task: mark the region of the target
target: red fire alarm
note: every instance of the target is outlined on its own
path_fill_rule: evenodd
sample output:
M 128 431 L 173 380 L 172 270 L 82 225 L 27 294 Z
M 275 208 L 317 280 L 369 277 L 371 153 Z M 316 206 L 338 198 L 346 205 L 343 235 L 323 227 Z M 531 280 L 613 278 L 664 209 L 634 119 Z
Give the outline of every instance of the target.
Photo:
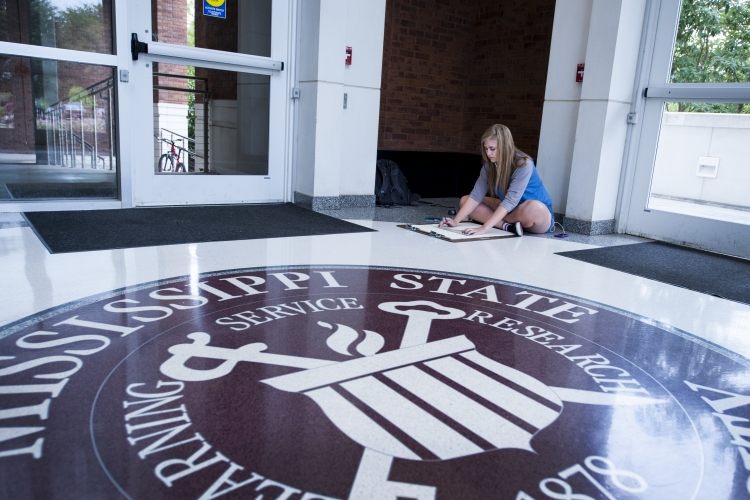
M 346 48 L 346 53 L 345 64 L 347 65 L 351 65 L 352 63 L 352 47 L 348 46 Z
M 583 82 L 585 64 L 583 63 L 579 63 L 581 64 L 577 64 L 577 67 L 576 82 L 579 83 Z

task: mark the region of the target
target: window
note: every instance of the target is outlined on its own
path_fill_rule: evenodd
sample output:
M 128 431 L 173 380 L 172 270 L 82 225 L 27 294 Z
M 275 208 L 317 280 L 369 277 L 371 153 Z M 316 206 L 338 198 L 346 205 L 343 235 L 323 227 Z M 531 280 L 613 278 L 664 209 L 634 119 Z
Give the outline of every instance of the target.
M 107 54 L 113 54 L 112 0 L 0 0 L 0 41 Z
M 21 200 L 55 198 L 116 198 L 117 194 L 116 126 L 114 100 L 114 71 L 112 67 L 18 57 L 0 56 L 2 71 L 0 78 L 0 186 L 0 199 Z

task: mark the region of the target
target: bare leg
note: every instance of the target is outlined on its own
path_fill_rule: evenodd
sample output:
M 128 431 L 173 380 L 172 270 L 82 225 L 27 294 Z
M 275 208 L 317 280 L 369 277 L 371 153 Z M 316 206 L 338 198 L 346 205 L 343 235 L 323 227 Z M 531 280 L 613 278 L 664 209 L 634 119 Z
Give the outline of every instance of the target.
M 544 233 L 549 230 L 551 223 L 551 214 L 544 204 L 536 200 L 527 200 L 519 205 L 511 212 L 506 215 L 504 220 L 499 222 L 495 227 L 501 228 L 503 222 L 513 223 L 520 222 L 525 231 L 533 233 Z M 470 215 L 473 220 L 484 223 L 491 217 L 499 205 L 501 200 L 494 198 L 485 197 L 483 200 Z M 461 207 L 468 198 L 468 196 L 463 196 L 460 201 Z
M 484 197 L 482 201 L 469 215 L 473 220 L 484 223 L 486 221 L 491 217 L 501 202 L 497 198 Z M 463 206 L 466 201 L 469 197 L 468 195 L 461 197 L 460 206 Z M 503 221 L 499 223 L 501 225 Z
M 527 200 L 518 206 L 505 217 L 505 221 L 511 223 L 520 222 L 525 231 L 533 233 L 546 233 L 550 228 L 552 222 L 550 210 L 542 202 L 535 200 Z

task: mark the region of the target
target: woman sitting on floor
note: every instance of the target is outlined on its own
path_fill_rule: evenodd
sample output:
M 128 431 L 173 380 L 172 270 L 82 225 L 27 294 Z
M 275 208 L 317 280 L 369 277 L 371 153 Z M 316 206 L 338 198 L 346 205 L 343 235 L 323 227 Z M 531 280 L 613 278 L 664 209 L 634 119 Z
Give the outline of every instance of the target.
M 495 227 L 522 235 L 524 230 L 533 233 L 542 233 L 554 230 L 554 218 L 551 199 L 536 171 L 533 160 L 527 155 L 516 148 L 510 131 L 505 125 L 495 124 L 484 133 L 481 140 L 484 163 L 478 179 L 471 193 L 460 200 L 460 208 L 454 219 L 444 218 L 439 225 L 455 226 L 468 215 L 475 221 L 483 223 L 482 227 L 465 229 L 463 233 L 471 235 L 482 235 L 490 228 Z

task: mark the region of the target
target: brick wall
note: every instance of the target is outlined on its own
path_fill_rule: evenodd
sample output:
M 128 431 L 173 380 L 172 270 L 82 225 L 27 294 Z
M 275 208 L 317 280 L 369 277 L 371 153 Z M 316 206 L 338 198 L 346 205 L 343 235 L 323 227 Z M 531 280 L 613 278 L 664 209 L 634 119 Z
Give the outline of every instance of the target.
M 156 36 L 159 42 L 181 45 L 187 45 L 187 11 L 188 5 L 187 0 L 155 0 L 151 2 L 152 10 L 152 31 Z M 160 90 L 154 90 L 154 103 L 187 104 L 188 100 L 188 93 Z M 153 63 L 153 71 L 162 73 L 183 75 L 187 74 L 187 66 L 162 63 Z M 178 78 L 154 77 L 154 84 L 176 88 L 187 88 L 187 80 Z
M 238 52 L 238 0 L 226 0 L 227 18 L 223 19 L 214 18 L 203 15 L 203 0 L 196 0 L 196 47 L 206 48 L 231 52 Z M 237 100 L 237 76 L 235 72 L 197 68 L 195 76 L 207 77 L 209 89 L 211 93 L 211 99 Z
M 386 150 L 478 153 L 481 133 L 493 123 L 503 123 L 510 127 L 519 148 L 535 157 L 537 152 L 554 11 L 555 0 L 512 0 L 496 1 L 443 0 L 430 2 L 417 0 L 387 0 L 380 124 L 378 149 Z
M 11 104 L 5 104 L 5 113 L 12 113 L 14 119 L 7 124 L 13 128 L 0 128 L 0 153 L 23 154 L 32 154 L 35 149 L 35 143 L 34 108 L 31 87 L 31 77 L 30 60 L 27 58 L 5 57 L 0 58 L 5 75 L 11 78 L 3 78 L 0 82 L 0 91 L 3 95 L 3 100 L 9 100 Z
M 478 149 L 478 139 L 491 123 L 503 123 L 509 127 L 519 148 L 536 158 L 538 147 L 555 4 L 555 0 L 505 0 L 501 3 L 484 0 L 478 10 L 474 41 L 475 53 L 474 66 L 471 76 L 467 112 L 470 118 L 464 130 L 472 137 Z
M 388 0 L 386 4 L 386 37 L 384 45 L 383 80 L 382 84 L 379 149 L 438 151 L 466 151 L 468 146 L 463 137 L 465 98 L 468 82 L 466 78 L 470 69 L 472 29 L 475 10 L 467 0 L 446 0 L 439 2 Z
M 13 113 L 12 128 L 0 128 L 0 153 L 23 154 L 30 154 L 34 152 L 34 121 L 30 63 L 28 58 L 5 57 L 0 58 L 5 76 L 9 74 L 11 78 L 1 78 L 0 83 L 0 90 L 3 94 L 3 100 L 9 100 L 10 104 L 5 104 L 5 113 Z M 21 28 L 28 25 L 28 9 L 17 2 L 6 2 L 6 31 L 8 40 L 13 42 L 28 43 L 29 39 L 28 31 Z
M 102 43 L 104 44 L 103 53 L 111 54 L 113 53 L 112 46 L 114 42 L 113 35 L 113 22 L 114 20 L 112 8 L 113 9 L 112 0 L 103 0 L 102 7 L 102 19 L 103 23 L 102 34 L 103 32 Z

